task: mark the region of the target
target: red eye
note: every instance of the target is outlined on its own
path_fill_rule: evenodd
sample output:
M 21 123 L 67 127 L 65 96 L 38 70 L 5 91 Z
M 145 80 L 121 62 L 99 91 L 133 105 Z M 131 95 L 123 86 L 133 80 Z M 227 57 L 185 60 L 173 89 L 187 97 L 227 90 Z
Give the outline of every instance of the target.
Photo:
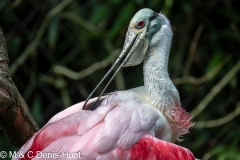
M 137 24 L 138 27 L 143 27 L 145 23 L 143 22 L 145 21 L 138 21 Z

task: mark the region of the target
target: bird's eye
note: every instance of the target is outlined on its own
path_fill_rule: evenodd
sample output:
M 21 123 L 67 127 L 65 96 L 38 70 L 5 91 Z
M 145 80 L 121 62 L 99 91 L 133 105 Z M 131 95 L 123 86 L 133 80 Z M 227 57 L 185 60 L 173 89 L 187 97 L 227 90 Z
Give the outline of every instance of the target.
M 143 27 L 145 24 L 145 22 L 141 20 L 137 22 L 137 27 Z

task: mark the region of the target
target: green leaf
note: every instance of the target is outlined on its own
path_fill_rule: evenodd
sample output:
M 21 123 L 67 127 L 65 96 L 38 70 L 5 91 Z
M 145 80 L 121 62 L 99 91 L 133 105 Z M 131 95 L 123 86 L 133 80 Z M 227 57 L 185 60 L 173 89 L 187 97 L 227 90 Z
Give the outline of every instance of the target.
M 219 48 L 215 50 L 213 56 L 212 56 L 210 61 L 206 69 L 205 73 L 207 73 L 215 67 L 216 67 L 217 63 L 218 65 L 219 63 L 223 58 L 223 54 L 224 54 L 221 50 L 221 48 Z
M 10 41 L 7 43 L 7 47 L 9 51 L 9 53 L 14 54 L 14 56 L 17 56 L 19 53 L 20 47 L 22 44 L 22 38 L 18 36 L 15 37 Z
M 48 32 L 47 41 L 50 49 L 51 48 L 55 48 L 58 38 L 59 26 L 59 19 L 60 18 L 56 17 L 54 18 L 50 21 L 50 23 L 48 28 Z
M 112 6 L 108 3 L 103 3 L 105 4 L 100 5 L 94 9 L 92 14 L 90 18 L 90 21 L 95 24 L 98 24 L 103 21 L 108 19 L 109 17 L 110 19 L 111 14 L 108 13 L 112 13 L 112 8 L 114 7 L 110 7 Z
M 173 4 L 173 0 L 167 0 L 165 3 L 164 7 L 161 12 L 167 16 L 170 11 Z
M 112 38 L 116 37 L 117 34 L 123 26 L 127 23 L 129 23 L 129 22 L 131 18 L 133 14 L 134 16 L 134 4 L 131 2 L 127 2 L 122 8 L 119 13 L 117 17 L 115 19 L 113 28 L 111 29 L 109 33 L 109 37 Z
M 230 81 L 230 85 L 232 88 L 233 89 L 237 88 L 238 77 L 235 75 Z
M 43 114 L 41 114 L 42 112 L 41 108 L 42 104 L 41 103 L 42 99 L 40 94 L 36 94 L 33 100 L 32 109 L 31 107 L 31 112 L 34 118 L 38 124 L 41 124 L 43 121 L 43 119 L 41 115 Z

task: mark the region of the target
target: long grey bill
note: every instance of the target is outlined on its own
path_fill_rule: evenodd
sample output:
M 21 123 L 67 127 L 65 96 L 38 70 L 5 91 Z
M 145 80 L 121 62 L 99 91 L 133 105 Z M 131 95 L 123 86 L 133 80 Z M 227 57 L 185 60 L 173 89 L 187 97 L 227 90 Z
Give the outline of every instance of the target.
M 92 110 L 94 110 L 96 106 L 96 105 L 100 98 L 107 88 L 114 78 L 121 68 L 125 65 L 129 58 L 132 54 L 133 52 L 134 54 L 134 49 L 135 51 L 137 47 L 142 40 L 143 42 L 143 40 L 138 38 L 137 40 L 131 49 L 129 53 L 121 64 L 116 71 L 109 81 L 104 88 L 97 99 L 92 107 Z
M 122 59 L 131 48 L 131 47 L 135 41 L 137 37 L 137 35 L 133 33 L 134 32 L 130 29 L 128 29 L 128 31 L 126 35 L 125 41 L 123 49 L 121 53 L 117 59 L 109 70 L 105 75 L 94 89 L 90 94 L 86 100 L 83 106 L 83 110 L 87 109 L 85 107 L 90 98 L 91 98 L 97 89 L 102 83 L 109 75 L 114 69 L 115 67 Z M 104 93 L 102 92 L 98 98 L 96 102 L 97 102 L 102 95 Z M 106 86 L 104 89 L 105 92 L 106 88 Z M 96 103 L 93 105 L 95 106 Z M 107 87 L 109 85 L 108 83 Z M 130 40 L 130 44 L 129 42 Z

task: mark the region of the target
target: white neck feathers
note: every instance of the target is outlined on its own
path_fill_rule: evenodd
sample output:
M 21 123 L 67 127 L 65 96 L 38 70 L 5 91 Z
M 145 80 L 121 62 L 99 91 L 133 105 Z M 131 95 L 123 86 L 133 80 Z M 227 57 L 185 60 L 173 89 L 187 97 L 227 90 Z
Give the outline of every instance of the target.
M 194 124 L 190 122 L 191 118 L 184 109 L 181 108 L 181 106 L 179 94 L 176 88 L 169 77 L 168 70 L 168 60 L 171 46 L 172 36 L 172 32 L 170 24 L 168 20 L 164 15 L 160 14 L 162 26 L 158 32 L 154 34 L 149 44 L 150 44 L 146 54 L 146 57 L 144 61 L 144 68 L 143 66 L 144 74 L 144 85 L 146 90 L 147 96 L 151 104 L 155 107 L 161 112 L 163 113 L 168 120 L 172 130 L 173 136 L 173 142 L 177 140 L 181 141 L 180 137 L 184 134 L 188 133 L 188 129 Z

